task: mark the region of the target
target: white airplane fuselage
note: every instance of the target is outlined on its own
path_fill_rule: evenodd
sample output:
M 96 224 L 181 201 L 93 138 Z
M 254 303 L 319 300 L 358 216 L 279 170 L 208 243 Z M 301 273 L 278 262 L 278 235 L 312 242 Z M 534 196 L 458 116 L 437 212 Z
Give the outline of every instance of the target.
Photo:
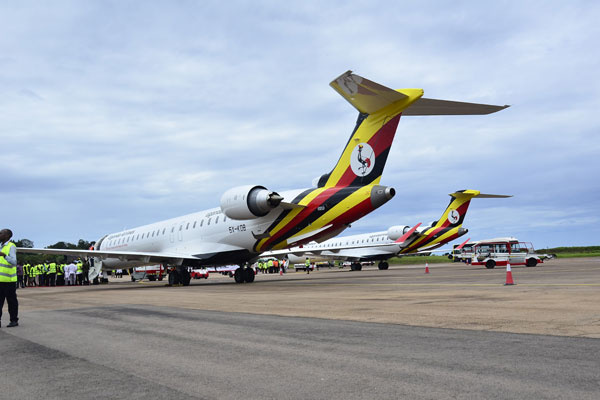
M 226 217 L 220 207 L 213 208 L 105 235 L 97 244 L 95 250 L 104 251 L 112 251 L 179 254 L 183 256 L 198 255 L 205 265 L 213 264 L 218 265 L 233 263 L 239 263 L 240 259 L 252 259 L 257 253 L 249 251 L 257 240 L 255 236 L 264 233 L 279 215 L 280 211 L 273 210 L 263 217 L 253 219 L 237 220 Z M 102 269 L 111 270 L 117 267 L 126 268 L 154 264 L 143 260 L 122 260 L 118 258 L 107 258 L 102 261 Z M 299 189 L 280 193 L 285 199 L 292 199 L 306 189 Z

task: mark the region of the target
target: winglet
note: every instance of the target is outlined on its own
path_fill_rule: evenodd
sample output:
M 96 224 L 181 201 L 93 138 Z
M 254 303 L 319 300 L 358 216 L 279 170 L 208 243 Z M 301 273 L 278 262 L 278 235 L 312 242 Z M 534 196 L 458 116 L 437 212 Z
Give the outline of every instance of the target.
M 410 237 L 421 224 L 422 223 L 419 223 L 413 227 L 407 232 L 405 234 L 395 241 L 395 243 L 402 243 Z

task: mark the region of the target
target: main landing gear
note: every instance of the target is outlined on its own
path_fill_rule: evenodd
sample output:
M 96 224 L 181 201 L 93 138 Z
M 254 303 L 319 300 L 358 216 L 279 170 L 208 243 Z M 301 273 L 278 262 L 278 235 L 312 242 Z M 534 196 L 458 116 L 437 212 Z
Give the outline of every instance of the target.
M 385 261 L 380 261 L 378 264 L 378 269 L 381 270 L 387 270 L 389 268 L 389 264 Z
M 234 278 L 236 283 L 250 283 L 254 282 L 255 276 L 255 270 L 250 267 L 240 267 L 235 271 L 234 276 Z
M 358 262 L 353 262 L 350 266 L 352 271 L 361 271 L 362 269 L 362 264 Z
M 169 270 L 168 278 L 168 282 L 169 286 L 181 285 L 185 286 L 189 286 L 191 278 L 190 272 L 187 267 L 177 266 L 179 267 L 174 267 Z

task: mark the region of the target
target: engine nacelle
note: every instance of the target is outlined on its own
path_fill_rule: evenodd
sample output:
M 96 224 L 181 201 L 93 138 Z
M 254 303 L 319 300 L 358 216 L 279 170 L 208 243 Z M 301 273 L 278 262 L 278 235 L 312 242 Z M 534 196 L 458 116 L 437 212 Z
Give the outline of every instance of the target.
M 220 206 L 223 213 L 229 218 L 237 220 L 252 219 L 258 218 L 266 215 L 280 204 L 283 199 L 280 195 L 275 192 L 269 191 L 265 187 L 257 185 L 248 185 L 244 186 L 235 187 L 226 191 L 222 196 L 220 202 Z
M 393 226 L 388 229 L 387 234 L 389 238 L 389 239 L 394 241 L 398 239 L 404 235 L 404 234 L 410 230 L 410 226 Z

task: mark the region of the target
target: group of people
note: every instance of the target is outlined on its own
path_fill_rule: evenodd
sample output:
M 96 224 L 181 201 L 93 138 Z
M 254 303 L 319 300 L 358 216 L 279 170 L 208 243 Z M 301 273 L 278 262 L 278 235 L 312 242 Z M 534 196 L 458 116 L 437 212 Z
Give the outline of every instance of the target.
M 17 270 L 17 288 L 33 287 L 40 286 L 49 286 L 80 285 L 89 284 L 88 277 L 89 265 L 79 260 L 66 264 L 59 264 L 52 262 L 47 262 L 35 265 L 26 264 L 16 266 Z
M 266 259 L 260 259 L 257 263 L 256 267 L 258 272 L 265 273 L 286 273 L 289 262 L 288 260 Z

